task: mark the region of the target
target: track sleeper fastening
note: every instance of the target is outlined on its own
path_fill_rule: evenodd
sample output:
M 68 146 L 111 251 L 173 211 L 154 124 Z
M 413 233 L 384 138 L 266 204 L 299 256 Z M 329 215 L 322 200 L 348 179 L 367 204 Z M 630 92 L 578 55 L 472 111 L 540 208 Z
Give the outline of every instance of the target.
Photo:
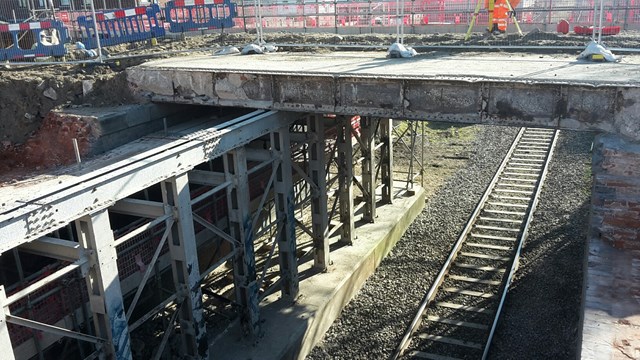
M 496 188 L 495 187 L 494 192 L 506 193 L 521 194 L 532 194 L 532 191 L 516 190 L 508 189 Z
M 463 263 L 457 263 L 457 262 L 453 264 L 457 267 L 474 270 L 484 271 L 491 272 L 505 272 L 505 269 L 501 268 L 495 268 L 497 267 L 479 265 Z
M 513 249 L 510 247 L 495 245 L 486 244 L 474 243 L 467 243 L 466 245 L 468 246 L 482 248 L 497 250 L 500 250 L 509 251 Z
M 459 358 L 451 357 L 447 356 L 419 351 L 412 351 L 408 353 L 408 356 L 412 357 L 416 357 L 425 359 L 436 360 L 462 360 Z
M 496 294 L 486 293 L 464 289 L 459 288 L 455 287 L 447 287 L 449 288 L 444 288 L 443 291 L 470 296 L 485 298 L 496 298 L 497 296 Z
M 433 322 L 445 323 L 450 325 L 461 326 L 483 330 L 489 329 L 487 325 L 476 323 L 464 321 L 437 316 L 429 315 L 426 319 Z
M 499 210 L 487 209 L 483 209 L 484 212 L 495 213 L 510 215 L 523 216 L 527 213 L 521 212 L 516 212 Z
M 462 252 L 459 255 L 467 257 L 471 257 L 499 261 L 508 261 L 511 259 L 508 257 L 504 257 L 492 255 L 476 253 Z
M 536 178 L 540 175 L 536 174 L 527 173 L 509 172 L 503 172 L 503 175 L 515 176 L 532 177 L 536 177 Z
M 454 275 L 449 275 L 449 278 L 453 280 L 468 282 L 473 283 L 478 283 L 488 285 L 492 285 L 496 286 L 501 285 L 501 281 L 489 280 L 476 278 L 464 276 Z
M 446 343 L 453 345 L 468 347 L 480 350 L 482 348 L 481 344 L 460 340 L 458 339 L 441 336 L 426 334 L 419 334 L 418 337 L 427 340 L 436 341 Z
M 528 189 L 535 188 L 535 185 L 527 184 L 515 184 L 501 183 L 496 184 L 499 186 L 506 186 L 520 188 L 526 188 Z M 510 180 L 502 179 L 504 181 L 508 181 Z
M 517 204 L 510 203 L 496 202 L 487 202 L 488 204 L 497 206 L 510 207 L 523 208 L 527 208 L 528 206 L 529 205 Z
M 516 167 L 508 166 L 504 168 L 507 169 L 519 171 L 523 171 L 534 172 L 538 170 L 534 169 L 526 168 Z
M 486 221 L 498 222 L 515 223 L 519 223 L 523 222 L 521 220 L 505 219 L 496 218 L 484 217 L 479 217 L 479 220 Z
M 449 308 L 453 309 L 466 311 L 487 314 L 491 314 L 494 312 L 488 309 L 479 307 L 465 305 L 452 303 L 448 302 L 436 302 L 435 305 L 437 306 Z
M 516 238 L 499 236 L 482 234 L 472 233 L 470 235 L 471 237 L 489 239 L 493 240 L 510 241 L 514 241 L 518 240 Z
M 475 225 L 475 228 L 485 229 L 488 230 L 501 231 L 512 232 L 516 232 L 516 233 L 520 231 L 520 228 L 509 228 L 493 226 L 481 225 Z
M 515 156 L 519 156 L 525 157 L 540 158 L 544 158 L 544 155 L 542 154 L 537 155 L 535 154 L 529 154 L 529 151 L 528 151 L 524 154 L 519 154 Z M 515 152 L 517 153 L 522 152 L 526 152 L 522 150 L 517 150 Z M 540 151 L 544 153 L 546 151 Z
M 496 198 L 508 200 L 524 201 L 528 203 L 528 202 L 532 199 L 528 197 L 508 196 L 504 195 L 492 194 L 491 196 Z M 528 207 L 528 205 L 525 205 L 525 207 Z
M 512 160 L 514 161 L 509 161 L 509 165 L 513 166 L 528 167 L 526 168 L 532 171 L 539 171 L 542 165 L 526 163 L 522 162 L 517 162 L 517 160 Z
M 527 179 L 509 178 L 503 178 L 500 180 L 506 181 L 523 182 L 535 183 L 538 181 L 535 179 Z M 511 185 L 514 186 L 516 185 Z

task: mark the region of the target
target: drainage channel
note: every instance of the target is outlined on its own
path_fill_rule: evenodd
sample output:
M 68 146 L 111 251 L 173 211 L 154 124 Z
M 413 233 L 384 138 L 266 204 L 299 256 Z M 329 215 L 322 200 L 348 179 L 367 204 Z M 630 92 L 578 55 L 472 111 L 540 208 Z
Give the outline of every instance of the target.
M 557 131 L 544 129 L 522 128 L 516 138 L 443 266 L 434 283 L 425 296 L 412 322 L 406 331 L 392 358 L 455 359 L 485 359 L 487 355 L 511 281 L 517 268 L 521 249 L 526 238 L 557 138 Z

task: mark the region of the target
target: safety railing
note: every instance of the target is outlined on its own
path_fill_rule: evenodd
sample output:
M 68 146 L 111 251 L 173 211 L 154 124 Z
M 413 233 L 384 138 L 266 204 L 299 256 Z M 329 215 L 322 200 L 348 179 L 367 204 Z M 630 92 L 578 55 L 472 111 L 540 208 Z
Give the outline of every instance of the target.
M 81 31 L 81 40 L 87 49 L 94 49 L 98 48 L 98 42 L 95 37 L 98 37 L 102 46 L 109 46 L 118 44 L 136 42 L 161 37 L 165 35 L 165 31 L 158 19 L 158 15 L 160 11 L 159 5 L 154 5 L 147 7 L 138 7 L 107 12 L 102 12 L 96 13 L 95 18 L 92 16 L 80 16 L 77 21 Z
M 221 29 L 230 28 L 234 25 L 233 18 L 237 16 L 236 5 L 228 0 L 171 0 L 166 3 L 165 8 L 165 21 L 169 24 L 171 32 L 180 33 L 202 30 Z
M 0 61 L 12 60 L 12 61 L 46 57 L 61 57 L 65 55 L 65 48 L 64 44 L 68 42 L 67 30 L 60 21 L 44 21 L 42 22 L 28 22 L 12 24 L 0 24 Z

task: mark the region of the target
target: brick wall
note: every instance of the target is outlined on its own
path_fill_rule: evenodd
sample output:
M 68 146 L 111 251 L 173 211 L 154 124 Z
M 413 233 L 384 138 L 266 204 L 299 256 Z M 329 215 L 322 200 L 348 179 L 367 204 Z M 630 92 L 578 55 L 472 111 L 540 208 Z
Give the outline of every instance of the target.
M 598 135 L 594 143 L 593 158 L 593 185 L 591 227 L 591 236 L 598 238 L 616 248 L 623 249 L 640 250 L 640 143 L 629 142 L 612 135 Z

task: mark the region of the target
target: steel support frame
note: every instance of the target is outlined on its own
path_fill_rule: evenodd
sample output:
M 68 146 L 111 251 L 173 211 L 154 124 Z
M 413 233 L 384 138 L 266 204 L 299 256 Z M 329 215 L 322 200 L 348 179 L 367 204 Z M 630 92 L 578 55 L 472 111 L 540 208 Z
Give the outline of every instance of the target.
M 6 295 L 4 286 L 0 284 L 0 349 L 3 349 L 3 357 L 7 360 L 14 360 L 15 356 L 12 347 L 6 316 L 9 315 L 9 308 L 5 305 L 6 301 Z
M 110 225 L 107 209 L 103 209 L 93 214 L 85 216 L 75 221 L 79 242 L 83 249 L 91 254 L 89 258 L 89 268 L 85 277 L 89 296 L 89 301 L 95 329 L 96 336 L 108 340 L 101 350 L 104 351 L 107 358 L 120 360 L 132 359 L 129 331 L 124 309 L 123 299 L 118 274 L 116 249 L 114 243 L 113 232 Z
M 254 232 L 250 208 L 250 200 L 246 153 L 244 147 L 240 147 L 223 155 L 225 178 L 233 184 L 227 188 L 227 196 L 229 227 L 231 236 L 240 244 L 233 259 L 234 287 L 236 295 L 236 301 L 241 307 L 241 326 L 245 335 L 254 339 L 260 336 L 258 284 L 256 274 L 256 262 L 254 250 Z
M 354 211 L 353 188 L 353 146 L 351 132 L 352 127 L 351 122 L 351 117 L 347 116 L 337 116 L 337 135 L 338 167 L 338 183 L 339 211 L 341 226 L 341 233 L 340 242 L 350 245 L 353 243 L 355 234 Z
M 168 220 L 166 224 L 169 229 L 168 242 L 174 283 L 178 299 L 178 303 L 182 303 L 178 310 L 178 315 L 183 351 L 182 356 L 189 359 L 208 359 L 208 344 L 206 332 L 206 325 L 203 315 L 202 297 L 196 240 L 193 219 L 187 172 L 165 180 L 161 184 L 163 201 L 168 211 L 172 212 L 174 221 Z
M 328 206 L 325 154 L 326 143 L 325 138 L 325 118 L 321 115 L 312 115 L 307 118 L 307 128 L 308 134 L 311 134 L 311 139 L 308 143 L 309 177 L 314 186 L 312 186 L 311 203 L 312 228 L 314 247 L 314 268 L 325 272 L 330 264 L 330 256 L 328 230 L 329 219 Z
M 375 174 L 375 128 L 373 118 L 364 115 L 360 120 L 360 126 L 361 152 L 363 157 L 362 166 L 362 178 L 364 205 L 363 214 L 363 219 L 368 222 L 373 223 L 376 216 L 376 196 L 375 191 L 377 186 L 377 182 Z
M 380 139 L 383 145 L 381 149 L 381 165 L 382 199 L 383 203 L 388 204 L 392 204 L 393 200 L 393 140 L 392 136 L 393 132 L 393 123 L 392 119 L 385 118 L 387 119 L 381 119 L 380 124 Z
M 271 134 L 271 144 L 273 152 L 281 160 L 274 162 L 275 170 L 274 192 L 276 211 L 276 216 L 278 225 L 276 234 L 279 252 L 279 258 L 282 295 L 284 299 L 293 300 L 297 297 L 299 290 L 299 283 L 296 250 L 296 236 L 295 229 L 296 223 L 294 213 L 295 201 L 292 171 L 291 146 L 289 127 L 286 126 Z

